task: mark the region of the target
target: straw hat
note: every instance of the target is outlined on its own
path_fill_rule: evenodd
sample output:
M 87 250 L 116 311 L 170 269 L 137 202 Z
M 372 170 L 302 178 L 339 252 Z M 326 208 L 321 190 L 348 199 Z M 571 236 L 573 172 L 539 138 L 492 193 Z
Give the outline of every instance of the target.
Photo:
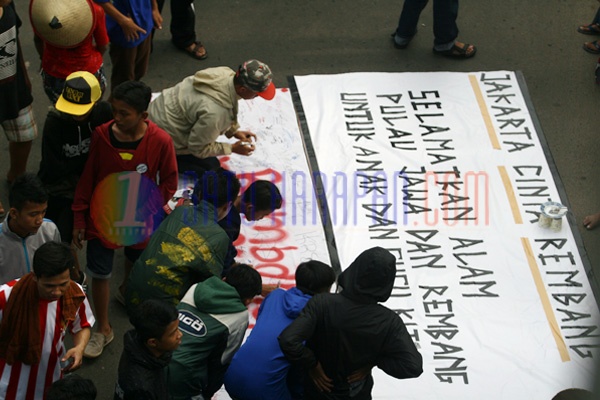
M 95 15 L 92 8 L 93 7 L 89 0 L 31 0 L 30 5 L 30 17 L 34 32 L 45 41 L 56 47 L 68 48 L 75 47 L 82 43 L 91 33 L 94 26 L 94 19 Z

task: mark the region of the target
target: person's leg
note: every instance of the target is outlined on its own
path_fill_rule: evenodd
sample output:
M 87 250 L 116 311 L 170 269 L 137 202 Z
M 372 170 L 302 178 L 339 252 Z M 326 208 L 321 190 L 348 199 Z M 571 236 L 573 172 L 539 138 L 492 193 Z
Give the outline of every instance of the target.
M 187 48 L 196 42 L 195 26 L 195 15 L 193 7 L 193 0 L 171 0 L 171 18 L 170 29 L 172 37 L 172 41 L 175 46 L 181 49 Z
M 121 83 L 130 80 L 135 80 L 135 66 L 136 48 L 125 48 L 111 43 L 109 53 L 112 64 L 111 83 L 110 81 L 111 91 Z
M 417 31 L 417 26 L 420 15 L 428 0 L 405 0 L 403 7 L 395 33 L 394 39 L 397 45 L 407 44 Z
M 109 315 L 108 310 L 110 291 L 109 280 L 111 276 L 114 253 L 114 250 L 105 248 L 98 239 L 92 239 L 87 241 L 87 262 L 88 274 L 92 279 L 92 298 L 94 309 L 94 315 L 96 319 L 96 329 L 84 351 L 84 356 L 91 358 L 95 358 L 101 355 L 104 347 L 113 341 L 114 335 L 109 320 Z
M 460 42 L 456 40 L 459 31 L 456 22 L 458 14 L 458 0 L 434 0 L 434 53 L 453 58 L 463 59 L 470 58 L 475 55 L 477 50 L 474 45 Z
M 119 287 L 119 291 L 124 298 L 125 293 L 128 280 L 134 263 L 139 257 L 143 251 L 143 249 L 135 249 L 131 247 L 125 247 L 124 252 L 125 256 L 123 281 Z
M 32 146 L 32 141 L 37 135 L 37 126 L 34 118 L 32 106 L 30 105 L 20 110 L 18 115 L 15 119 L 7 120 L 1 123 L 9 143 L 9 149 L 10 167 L 7 175 L 7 179 L 9 183 L 13 182 L 15 178 L 23 174 L 26 170 L 28 157 Z
M 447 50 L 451 48 L 459 32 L 456 22 L 458 14 L 458 0 L 434 0 L 433 8 L 434 28 L 434 47 L 438 50 Z
M 24 142 L 9 142 L 10 168 L 7 174 L 7 180 L 11 183 L 19 176 L 26 172 L 27 161 L 29 156 L 32 145 L 32 141 L 28 141 Z
M 596 13 L 592 22 L 592 24 L 600 25 L 600 7 L 599 7 Z
M 146 39 L 136 47 L 135 58 L 134 80 L 139 81 L 146 75 L 148 67 L 151 52 L 152 38 L 150 34 Z
M 47 209 L 45 217 L 53 222 L 57 226 L 61 236 L 61 241 L 68 243 L 72 242 L 73 218 L 73 213 L 71 209 L 72 203 L 72 199 L 64 197 L 53 196 L 49 196 Z
M 55 223 L 59 231 L 63 243 L 71 244 L 74 219 L 71 208 L 73 200 L 65 197 L 49 196 L 47 209 L 45 217 Z M 85 282 L 85 274 L 81 271 L 77 253 L 73 247 L 72 252 L 74 258 L 75 264 L 71 271 L 71 279 L 84 287 L 84 291 L 87 290 L 87 286 Z

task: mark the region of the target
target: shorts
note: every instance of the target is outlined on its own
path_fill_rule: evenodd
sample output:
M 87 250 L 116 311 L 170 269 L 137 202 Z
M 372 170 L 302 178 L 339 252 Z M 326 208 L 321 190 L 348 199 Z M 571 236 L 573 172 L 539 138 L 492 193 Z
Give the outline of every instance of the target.
M 112 275 L 114 252 L 116 250 L 104 247 L 99 239 L 92 239 L 87 241 L 87 252 L 86 256 L 87 266 L 87 274 L 93 278 L 100 279 L 109 279 Z M 143 249 L 134 249 L 128 246 L 124 247 L 124 253 L 126 258 L 133 263 L 137 260 L 143 251 Z
M 29 105 L 20 110 L 18 115 L 15 119 L 5 120 L 2 124 L 6 137 L 9 142 L 29 142 L 36 138 L 38 132 L 33 113 L 32 105 Z

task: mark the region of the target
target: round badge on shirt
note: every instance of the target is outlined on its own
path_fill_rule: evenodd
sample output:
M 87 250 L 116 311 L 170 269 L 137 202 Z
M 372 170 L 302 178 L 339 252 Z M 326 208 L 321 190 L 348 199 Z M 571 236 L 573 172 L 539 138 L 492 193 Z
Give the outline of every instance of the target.
M 137 164 L 136 170 L 139 174 L 143 174 L 143 173 L 147 172 L 148 168 L 148 166 L 146 164 L 142 163 L 138 165 Z

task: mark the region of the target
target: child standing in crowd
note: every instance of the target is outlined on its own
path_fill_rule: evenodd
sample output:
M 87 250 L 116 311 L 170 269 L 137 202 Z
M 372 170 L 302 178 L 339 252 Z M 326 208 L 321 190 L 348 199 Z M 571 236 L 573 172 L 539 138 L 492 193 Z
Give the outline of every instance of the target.
M 114 399 L 148 399 L 165 400 L 169 398 L 167 389 L 166 368 L 171 360 L 172 352 L 176 350 L 181 343 L 182 333 L 179 329 L 179 314 L 174 305 L 152 299 L 143 302 L 131 316 L 130 321 L 135 328 L 127 332 L 124 337 L 124 349 L 120 359 Z
M 109 40 L 107 33 L 104 11 L 101 7 L 90 0 L 61 0 L 61 8 L 54 3 L 43 0 L 32 0 L 30 7 L 32 24 L 35 32 L 34 39 L 36 49 L 41 59 L 41 74 L 45 91 L 52 104 L 56 103 L 63 90 L 66 78 L 72 73 L 78 71 L 86 71 L 94 75 L 100 83 L 101 93 L 105 90 L 107 81 L 103 68 L 103 55 L 107 48 Z M 52 22 L 49 18 L 57 18 L 59 22 L 63 24 L 59 29 L 52 29 Z M 82 38 L 80 43 L 71 43 Z
M 0 64 L 0 120 L 9 144 L 10 168 L 7 174 L 7 179 L 10 184 L 19 176 L 25 172 L 28 158 L 31 148 L 33 139 L 37 136 L 37 127 L 34 119 L 32 107 L 33 98 L 31 94 L 31 85 L 27 73 L 18 36 L 18 28 L 22 24 L 11 0 L 0 0 L 0 49 L 3 49 L 2 60 Z M 0 212 L 4 209 L 0 204 Z
M 91 136 L 94 129 L 112 119 L 112 112 L 110 104 L 104 101 L 99 101 L 102 93 L 100 85 L 95 76 L 88 72 L 80 71 L 71 74 L 67 77 L 62 94 L 58 99 L 55 108 L 51 108 L 47 115 L 43 130 L 42 141 L 42 157 L 38 174 L 49 194 L 47 217 L 57 224 L 63 241 L 71 243 L 72 239 L 73 223 L 73 213 L 71 209 L 76 186 L 83 171 L 90 149 Z
M 112 341 L 114 337 L 108 314 L 109 294 L 109 280 L 112 272 L 114 249 L 125 246 L 125 276 L 146 245 L 152 226 L 141 241 L 131 244 L 110 239 L 101 224 L 105 222 L 104 218 L 111 212 L 123 219 L 131 218 L 136 223 L 139 209 L 135 208 L 138 202 L 144 205 L 152 199 L 142 197 L 139 188 L 130 189 L 129 184 L 141 181 L 141 176 L 157 185 L 162 204 L 166 204 L 177 190 L 177 170 L 173 145 L 169 135 L 147 119 L 146 110 L 151 98 L 151 89 L 142 82 L 127 81 L 114 88 L 111 98 L 114 120 L 98 127 L 93 134 L 89 157 L 77 186 L 73 203 L 74 219 L 73 242 L 78 248 L 82 248 L 82 241 L 87 239 L 87 274 L 92 277 L 92 297 L 99 327 L 93 335 L 84 353 L 86 357 L 95 358 L 101 354 L 104 347 Z M 116 196 L 115 191 L 111 189 L 111 198 L 105 197 L 98 187 L 104 182 L 114 182 L 121 185 L 122 196 Z M 99 209 L 96 214 L 89 212 L 93 201 L 104 204 L 111 201 L 118 197 L 119 203 L 112 206 L 113 210 Z M 110 229 L 122 226 L 115 221 L 108 221 Z
M 99 0 L 93 0 L 101 5 L 107 15 L 106 24 L 111 45 L 109 52 L 112 64 L 111 83 L 111 92 L 119 84 L 128 80 L 139 80 L 146 74 L 151 51 L 152 35 L 152 28 L 162 29 L 162 19 L 158 7 L 157 0 Z

